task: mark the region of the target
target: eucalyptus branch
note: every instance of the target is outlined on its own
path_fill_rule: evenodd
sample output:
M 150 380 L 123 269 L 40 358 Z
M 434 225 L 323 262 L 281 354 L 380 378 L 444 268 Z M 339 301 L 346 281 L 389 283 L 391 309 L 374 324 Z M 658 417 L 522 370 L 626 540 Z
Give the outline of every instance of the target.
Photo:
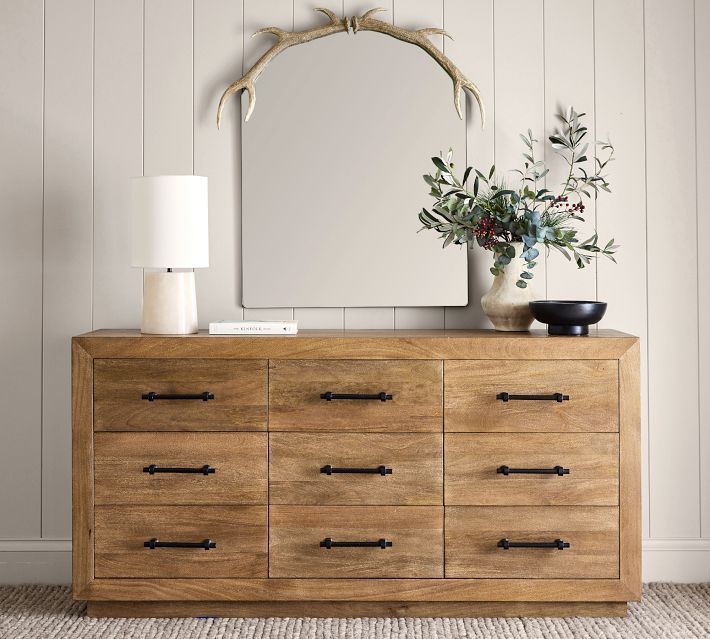
M 431 188 L 430 195 L 436 200 L 431 210 L 423 209 L 418 216 L 424 228 L 438 232 L 446 245 L 453 244 L 477 245 L 494 252 L 493 275 L 501 274 L 516 256 L 514 242 L 522 242 L 523 248 L 520 257 L 526 262 L 526 270 L 521 273 L 516 284 L 523 289 L 531 278 L 539 252 L 538 245 L 558 250 L 569 260 L 573 260 L 582 269 L 600 254 L 612 260 L 617 247 L 613 239 L 600 247 L 596 233 L 580 243 L 573 222 L 583 221 L 584 199 L 596 198 L 600 190 L 610 192 L 609 182 L 604 172 L 613 159 L 614 149 L 609 141 L 594 144 L 604 155 L 603 159 L 595 153 L 591 172 L 585 168 L 590 161 L 587 156 L 589 144 L 584 141 L 588 131 L 581 121 L 585 113 L 578 113 L 571 107 L 566 114 L 557 114 L 563 125 L 548 138 L 553 150 L 567 162 L 569 170 L 557 196 L 546 188 L 538 189 L 538 182 L 550 172 L 543 162 L 536 160 L 534 150 L 535 139 L 530 129 L 520 137 L 525 147 L 523 154 L 524 170 L 514 169 L 521 177 L 518 189 L 510 189 L 497 177 L 495 165 L 485 174 L 474 167 L 467 167 L 462 181 L 454 174 L 451 162 L 452 153 L 432 159 L 436 169 L 435 173 L 423 176 Z M 467 185 L 471 175 L 475 175 L 472 190 Z M 577 200 L 570 203 L 570 196 Z

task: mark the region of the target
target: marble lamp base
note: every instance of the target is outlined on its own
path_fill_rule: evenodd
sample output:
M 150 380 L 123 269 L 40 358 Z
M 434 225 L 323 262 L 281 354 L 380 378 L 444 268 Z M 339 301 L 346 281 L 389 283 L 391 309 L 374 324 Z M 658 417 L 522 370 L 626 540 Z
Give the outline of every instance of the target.
M 179 335 L 197 333 L 198 327 L 195 280 L 193 271 L 187 272 L 146 272 L 144 276 L 143 308 L 141 332 L 145 334 L 160 334 Z

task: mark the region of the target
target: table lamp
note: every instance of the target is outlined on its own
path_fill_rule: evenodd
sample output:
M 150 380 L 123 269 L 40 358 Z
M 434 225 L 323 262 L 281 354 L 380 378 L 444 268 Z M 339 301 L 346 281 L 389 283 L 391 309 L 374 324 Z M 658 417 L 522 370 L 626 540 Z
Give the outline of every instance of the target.
M 149 334 L 189 334 L 198 332 L 198 325 L 194 271 L 173 271 L 173 269 L 192 269 L 208 266 L 208 181 L 206 177 L 188 175 L 140 177 L 131 179 L 132 203 L 132 247 L 131 266 L 149 269 L 168 269 L 164 271 L 149 271 L 144 273 L 142 323 L 141 332 Z

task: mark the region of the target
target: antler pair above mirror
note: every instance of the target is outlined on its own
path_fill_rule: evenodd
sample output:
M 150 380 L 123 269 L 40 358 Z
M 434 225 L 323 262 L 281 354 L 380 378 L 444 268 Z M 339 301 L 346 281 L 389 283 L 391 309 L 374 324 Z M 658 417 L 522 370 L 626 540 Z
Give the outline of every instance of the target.
M 428 35 L 442 35 L 452 38 L 447 32 L 438 28 L 425 28 L 413 31 L 404 29 L 372 17 L 375 14 L 386 9 L 376 8 L 369 10 L 359 17 L 339 18 L 330 10 L 323 8 L 314 9 L 328 17 L 330 23 L 301 31 L 289 32 L 277 27 L 268 27 L 258 30 L 254 35 L 269 33 L 276 36 L 277 40 L 242 77 L 227 88 L 220 99 L 217 112 L 217 126 L 219 127 L 224 106 L 231 95 L 246 89 L 250 101 L 244 120 L 248 121 L 254 109 L 256 99 L 255 82 L 271 60 L 286 49 L 294 45 L 306 43 L 333 34 L 343 32 L 373 31 L 385 34 L 404 42 L 418 46 L 431 56 L 446 72 L 453 79 L 454 102 L 459 118 L 463 117 L 460 99 L 462 90 L 467 90 L 476 99 L 481 115 L 482 127 L 485 120 L 485 112 L 480 92 L 474 83 L 467 79 L 456 66 L 429 40 Z

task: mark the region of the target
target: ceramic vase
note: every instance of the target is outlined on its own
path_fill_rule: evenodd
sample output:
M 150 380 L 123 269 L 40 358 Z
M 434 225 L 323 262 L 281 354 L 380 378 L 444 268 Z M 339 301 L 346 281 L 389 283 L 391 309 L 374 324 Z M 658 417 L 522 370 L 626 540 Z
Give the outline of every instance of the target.
M 534 296 L 531 287 L 521 288 L 516 285 L 521 272 L 526 270 L 525 261 L 519 257 L 523 249 L 523 243 L 511 243 L 515 249 L 516 255 L 501 274 L 495 276 L 494 281 L 489 291 L 481 297 L 481 304 L 484 312 L 497 331 L 527 331 L 534 320 L 529 307 L 529 302 L 534 300 Z

